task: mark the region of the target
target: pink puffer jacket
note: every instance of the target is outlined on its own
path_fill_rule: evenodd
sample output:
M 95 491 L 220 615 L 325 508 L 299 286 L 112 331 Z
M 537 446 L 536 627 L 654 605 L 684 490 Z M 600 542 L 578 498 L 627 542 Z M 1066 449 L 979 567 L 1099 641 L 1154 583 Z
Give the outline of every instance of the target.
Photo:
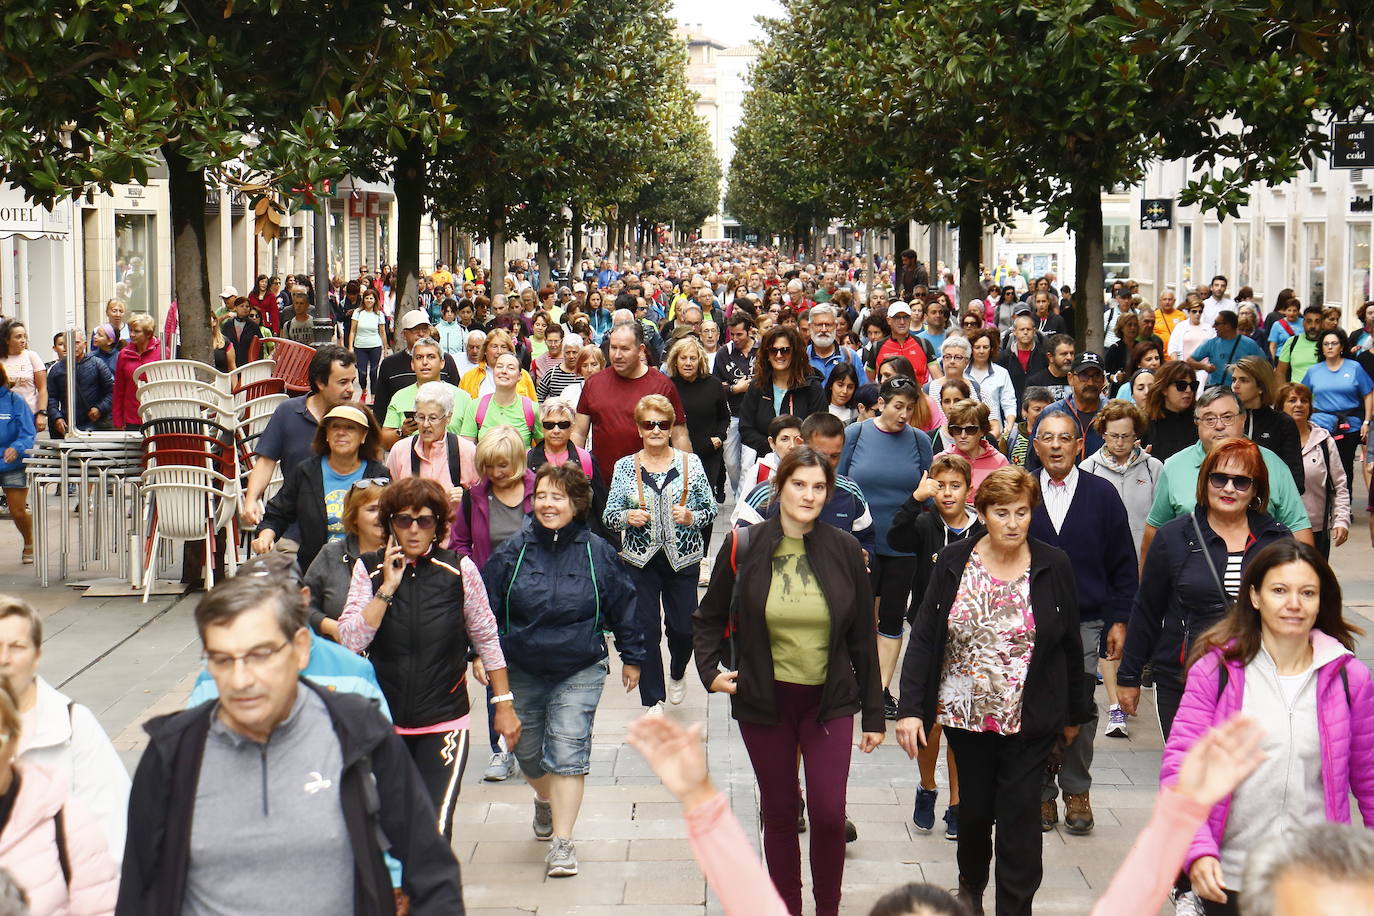
M 32 913 L 48 916 L 105 916 L 113 913 L 118 893 L 118 875 L 98 822 L 79 801 L 71 799 L 59 778 L 39 765 L 15 763 L 21 785 L 11 815 L 0 836 L 0 867 L 7 871 L 28 896 Z M 55 815 L 62 809 L 67 853 L 71 874 L 70 884 L 64 879 L 56 843 Z
M 1322 777 L 1326 817 L 1330 822 L 1351 823 L 1349 796 L 1353 791 L 1367 826 L 1374 830 L 1374 689 L 1369 668 L 1345 651 L 1319 668 L 1317 675 L 1318 728 L 1321 745 Z M 1245 667 L 1238 658 L 1225 660 L 1229 678 L 1219 698 L 1218 687 L 1222 652 L 1215 648 L 1189 669 L 1185 690 L 1162 758 L 1160 785 L 1173 785 L 1186 752 L 1210 729 L 1241 710 L 1244 695 Z M 1232 800 L 1229 796 L 1217 803 L 1191 843 L 1184 865 L 1185 874 L 1197 859 L 1209 855 L 1217 858 Z M 1317 629 L 1312 631 L 1313 650 L 1338 644 L 1334 638 Z

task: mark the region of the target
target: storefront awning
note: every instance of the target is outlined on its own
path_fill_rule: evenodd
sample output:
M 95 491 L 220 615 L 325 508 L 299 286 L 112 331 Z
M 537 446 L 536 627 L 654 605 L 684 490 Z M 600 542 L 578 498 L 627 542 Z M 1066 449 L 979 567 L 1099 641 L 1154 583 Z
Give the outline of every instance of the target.
M 72 231 L 70 202 L 57 203 L 51 211 L 26 199 L 22 190 L 13 184 L 0 185 L 0 239 L 16 237 L 33 240 L 43 239 L 66 240 Z

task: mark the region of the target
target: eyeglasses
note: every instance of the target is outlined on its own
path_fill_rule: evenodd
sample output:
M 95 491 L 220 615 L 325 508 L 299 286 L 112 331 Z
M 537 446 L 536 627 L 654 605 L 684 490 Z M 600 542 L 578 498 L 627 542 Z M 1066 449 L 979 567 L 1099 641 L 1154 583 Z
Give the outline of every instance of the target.
M 384 487 L 388 486 L 391 482 L 390 478 L 378 477 L 361 479 L 357 481 L 352 485 L 352 489 L 364 490 L 371 486 Z
M 1055 444 L 1071 444 L 1079 439 L 1077 435 L 1067 433 L 1061 434 L 1056 434 L 1044 433 L 1036 436 L 1036 440 L 1042 442 L 1048 445 Z
M 399 530 L 408 530 L 413 526 L 422 531 L 433 530 L 438 522 L 436 516 L 432 514 L 417 516 L 411 516 L 407 514 L 396 514 L 391 517 L 391 523 Z
M 1222 490 L 1229 484 L 1238 492 L 1243 493 L 1250 490 L 1254 482 L 1252 477 L 1244 475 L 1236 475 L 1215 472 L 1208 474 L 1208 483 L 1213 489 Z
M 1122 443 L 1132 441 L 1137 438 L 1135 433 L 1131 432 L 1129 433 L 1108 433 L 1103 437 L 1107 441 L 1117 443 Z
M 541 423 L 544 430 L 569 430 L 572 425 L 572 421 L 567 420 L 557 421 L 546 420 Z
M 208 668 L 218 673 L 229 673 L 236 670 L 239 662 L 243 662 L 246 668 L 253 671 L 261 670 L 280 652 L 289 645 L 289 641 L 285 641 L 274 647 L 259 647 L 241 655 L 213 652 L 205 652 L 203 656 Z
M 790 346 L 785 346 L 781 347 L 772 347 L 768 348 L 768 353 L 772 356 L 777 356 L 781 357 L 790 356 L 792 349 Z
M 1190 381 L 1186 380 L 1174 380 L 1171 385 L 1175 390 L 1181 393 L 1187 391 L 1191 391 L 1196 392 L 1199 386 L 1199 382 L 1195 379 Z
M 1236 413 L 1227 413 L 1227 414 L 1208 416 L 1201 416 L 1197 417 L 1197 422 L 1202 425 L 1212 428 L 1222 428 L 1232 425 L 1240 415 Z
M 954 425 L 952 424 L 947 427 L 952 435 L 974 435 L 980 433 L 982 430 L 981 426 L 975 425 Z
M 639 423 L 639 428 L 647 432 L 656 429 L 663 431 L 670 431 L 674 423 L 672 420 L 641 420 Z
M 447 415 L 441 414 L 422 414 L 416 413 L 414 417 L 415 421 L 420 424 L 426 425 L 442 423 L 447 420 Z

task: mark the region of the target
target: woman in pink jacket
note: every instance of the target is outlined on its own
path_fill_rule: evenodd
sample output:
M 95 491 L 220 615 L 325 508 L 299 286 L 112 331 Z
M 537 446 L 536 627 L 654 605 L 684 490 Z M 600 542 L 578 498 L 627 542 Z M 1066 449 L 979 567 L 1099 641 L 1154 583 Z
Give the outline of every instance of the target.
M 1160 783 L 1166 786 L 1175 782 L 1183 755 L 1210 727 L 1240 711 L 1262 723 L 1268 732 L 1260 748 L 1267 757 L 1250 778 L 1215 806 L 1194 839 L 1183 865 L 1207 914 L 1238 914 L 1246 856 L 1259 843 L 1275 835 L 1326 821 L 1351 823 L 1349 795 L 1354 794 L 1368 827 L 1374 830 L 1374 687 L 1369 670 L 1353 656 L 1354 636 L 1362 632 L 1343 620 L 1340 586 L 1330 567 L 1312 547 L 1286 538 L 1263 549 L 1247 569 L 1235 603 L 1228 615 L 1200 637 L 1192 656 L 1183 697 L 1162 758 Z
M 154 335 L 156 326 L 151 316 L 139 312 L 128 319 L 129 341 L 119 353 L 115 368 L 112 401 L 112 423 L 116 429 L 138 429 L 141 424 L 138 409 L 137 385 L 134 379 L 134 372 L 145 364 L 162 358 L 161 343 Z
M 79 802 L 69 797 L 64 782 L 42 766 L 14 762 L 22 722 L 17 701 L 6 682 L 0 682 L 0 869 L 7 871 L 27 896 L 31 913 L 49 916 L 103 916 L 114 912 L 118 886 L 116 870 L 97 821 Z

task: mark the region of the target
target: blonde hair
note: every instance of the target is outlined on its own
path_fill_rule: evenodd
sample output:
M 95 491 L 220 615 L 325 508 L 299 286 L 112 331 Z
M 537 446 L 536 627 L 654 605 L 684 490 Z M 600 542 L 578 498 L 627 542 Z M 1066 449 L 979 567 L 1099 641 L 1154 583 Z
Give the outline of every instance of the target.
M 663 415 L 673 421 L 676 417 L 676 412 L 671 402 L 666 396 L 659 394 L 649 394 L 640 399 L 634 410 L 634 419 L 638 422 L 648 417 L 651 413 Z
M 696 378 L 700 378 L 707 372 L 706 367 L 709 357 L 704 346 L 696 336 L 690 335 L 682 338 L 675 342 L 670 349 L 666 361 L 667 374 L 673 378 L 684 378 L 677 366 L 677 360 L 684 350 L 691 349 L 696 352 L 699 359 Z
M 504 460 L 512 466 L 521 466 L 525 465 L 526 451 L 522 438 L 515 429 L 507 425 L 492 427 L 481 439 L 477 445 L 474 461 L 475 470 L 483 477 L 489 469 L 499 464 Z
M 498 328 L 490 331 L 487 335 L 481 350 L 480 358 L 483 363 L 487 362 L 490 349 L 494 342 L 499 342 L 504 343 L 510 352 L 515 352 L 514 342 L 509 332 L 503 329 Z
M 126 325 L 132 329 L 144 331 L 150 334 L 155 333 L 156 327 L 156 323 L 152 316 L 143 312 L 136 312 L 126 318 Z
M 0 678 L 0 732 L 7 736 L 11 746 L 17 749 L 22 729 L 22 717 L 18 708 L 18 699 L 11 683 L 8 678 Z

